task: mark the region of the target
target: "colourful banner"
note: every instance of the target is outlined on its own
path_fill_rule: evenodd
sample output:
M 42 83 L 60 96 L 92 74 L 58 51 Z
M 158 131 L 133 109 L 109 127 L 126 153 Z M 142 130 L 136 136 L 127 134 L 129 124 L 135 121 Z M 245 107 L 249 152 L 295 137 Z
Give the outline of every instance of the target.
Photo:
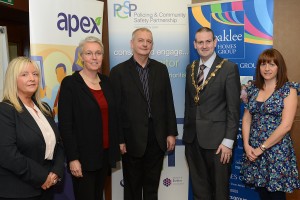
M 29 0 L 30 34 L 30 46 L 32 59 L 36 60 L 40 67 L 42 77 L 41 82 L 43 87 L 40 93 L 43 98 L 42 100 L 48 103 L 53 109 L 56 115 L 57 111 L 58 90 L 62 80 L 66 75 L 70 75 L 73 71 L 81 69 L 81 64 L 78 60 L 78 52 L 76 48 L 81 40 L 90 35 L 102 38 L 102 29 L 103 9 L 104 3 L 99 1 L 69 0 L 62 1 L 56 0 Z M 55 195 L 55 200 L 73 200 L 74 198 L 70 174 L 66 171 L 64 181 L 55 188 L 57 191 Z
M 273 0 L 243 0 L 233 1 L 222 1 L 191 5 L 188 10 L 189 16 L 190 60 L 198 60 L 199 56 L 193 45 L 195 33 L 199 28 L 204 26 L 209 27 L 213 30 L 218 40 L 216 49 L 216 53 L 222 57 L 231 60 L 239 65 L 240 76 L 242 85 L 247 85 L 249 80 L 253 80 L 256 62 L 259 54 L 266 49 L 272 47 L 273 43 L 273 21 L 274 5 Z M 232 167 L 232 172 L 230 180 L 230 199 L 247 200 L 253 200 L 260 199 L 253 188 L 246 187 L 241 181 L 239 172 L 241 165 L 241 160 L 243 153 L 243 146 L 241 129 L 240 127 L 237 139 L 237 144 L 235 148 Z M 241 99 L 241 117 L 243 114 L 243 103 Z M 189 199 L 192 199 L 192 194 L 190 193 Z
M 184 106 L 185 74 L 185 68 L 189 62 L 188 41 L 188 18 L 187 7 L 191 0 L 183 0 L 174 2 L 173 0 L 154 0 L 148 1 L 132 0 L 128 1 L 120 0 L 108 0 L 108 7 L 109 34 L 110 56 L 110 65 L 112 67 L 130 58 L 132 55 L 130 47 L 131 34 L 136 28 L 143 27 L 149 28 L 153 32 L 154 46 L 150 57 L 167 65 L 172 86 L 174 100 L 177 118 L 179 133 L 177 140 L 176 152 L 165 156 L 163 169 L 159 189 L 159 199 L 169 199 L 178 200 L 187 199 L 188 193 L 188 171 L 184 155 L 184 147 L 181 141 L 183 129 Z M 121 166 L 113 171 L 112 180 L 112 200 L 118 200 L 123 199 L 123 192 L 122 171 Z
M 103 2 L 76 0 L 58 1 L 47 0 L 43 1 L 35 0 L 29 0 L 30 18 L 30 45 L 32 58 L 37 61 L 41 69 L 42 75 L 42 79 L 41 80 L 43 88 L 41 92 L 44 101 L 56 109 L 57 105 L 56 100 L 58 89 L 61 81 L 65 76 L 70 74 L 74 71 L 80 70 L 82 66 L 80 62 L 78 62 L 78 53 L 76 49 L 79 42 L 87 36 L 91 35 L 102 38 Z
M 7 31 L 6 27 L 2 26 L 0 26 L 0 81 L 0 100 L 2 101 L 3 96 L 3 92 L 4 80 L 6 69 L 8 65 L 9 61 L 9 52 L 7 36 Z

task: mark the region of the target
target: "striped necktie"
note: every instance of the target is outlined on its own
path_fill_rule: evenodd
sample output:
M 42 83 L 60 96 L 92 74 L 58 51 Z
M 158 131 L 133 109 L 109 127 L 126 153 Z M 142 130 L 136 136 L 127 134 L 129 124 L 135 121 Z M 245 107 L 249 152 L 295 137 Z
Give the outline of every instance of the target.
M 204 69 L 207 67 L 203 64 L 201 64 L 200 67 L 199 74 L 198 72 L 197 79 L 197 84 L 198 86 L 202 85 L 204 78 Z

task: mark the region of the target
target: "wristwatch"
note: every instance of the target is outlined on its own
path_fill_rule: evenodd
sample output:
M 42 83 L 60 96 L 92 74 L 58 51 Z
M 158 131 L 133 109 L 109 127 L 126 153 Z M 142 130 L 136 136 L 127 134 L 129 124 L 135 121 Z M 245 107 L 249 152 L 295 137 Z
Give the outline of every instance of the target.
M 267 147 L 263 144 L 262 143 L 261 148 L 263 151 L 267 150 Z

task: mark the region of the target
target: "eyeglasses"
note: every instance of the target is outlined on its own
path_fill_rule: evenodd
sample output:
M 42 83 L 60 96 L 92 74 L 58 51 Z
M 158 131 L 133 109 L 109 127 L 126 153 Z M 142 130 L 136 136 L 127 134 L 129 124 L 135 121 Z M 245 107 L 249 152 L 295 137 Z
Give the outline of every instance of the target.
M 86 52 L 83 53 L 83 54 L 88 57 L 94 57 L 92 56 L 99 57 L 103 55 L 104 54 L 100 51 L 94 52 L 88 51 Z

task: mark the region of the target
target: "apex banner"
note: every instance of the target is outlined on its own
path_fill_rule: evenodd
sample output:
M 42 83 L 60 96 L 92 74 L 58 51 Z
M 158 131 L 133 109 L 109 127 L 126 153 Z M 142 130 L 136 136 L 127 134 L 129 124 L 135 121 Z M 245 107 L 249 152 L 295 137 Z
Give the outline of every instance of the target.
M 30 34 L 30 41 L 31 57 L 38 63 L 41 70 L 41 82 L 43 87 L 40 93 L 42 100 L 48 103 L 55 111 L 57 114 L 57 101 L 58 93 L 61 81 L 66 76 L 77 70 L 81 70 L 83 64 L 79 61 L 77 47 L 80 41 L 86 37 L 92 35 L 102 39 L 102 29 L 103 9 L 104 3 L 99 1 L 73 0 L 67 0 L 63 1 L 57 0 L 29 0 Z M 74 198 L 70 174 L 66 170 L 66 174 L 64 178 L 64 184 L 60 185 L 55 196 L 56 200 L 61 199 L 63 200 L 74 199 Z M 57 122 L 57 116 L 55 118 Z

